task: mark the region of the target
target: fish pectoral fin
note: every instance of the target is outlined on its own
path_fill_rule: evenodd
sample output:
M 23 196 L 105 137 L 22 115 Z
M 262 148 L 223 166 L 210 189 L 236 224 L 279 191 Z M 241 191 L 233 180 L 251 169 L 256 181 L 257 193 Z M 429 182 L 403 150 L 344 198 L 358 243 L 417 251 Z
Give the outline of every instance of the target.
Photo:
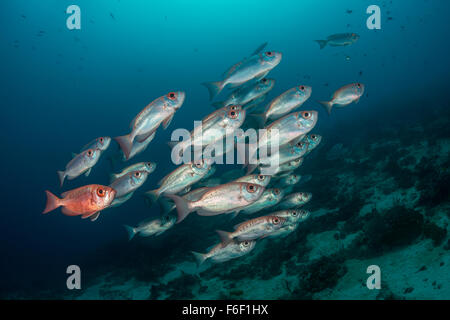
M 90 217 L 91 222 L 92 221 L 93 222 L 97 220 L 100 214 L 100 212 L 98 212 L 94 214 Z
M 98 212 L 99 211 L 91 211 L 93 212 L 89 212 L 82 215 L 81 218 L 84 219 L 88 218 L 92 216 Z
M 90 173 L 92 168 L 90 168 L 85 172 L 85 176 L 88 177 Z
M 154 132 L 154 130 L 151 131 L 145 134 L 139 135 L 136 136 L 136 141 L 141 142 L 143 142 L 149 138 Z
M 170 124 L 174 116 L 174 114 L 173 112 L 170 116 L 163 121 L 163 128 L 166 129 Z

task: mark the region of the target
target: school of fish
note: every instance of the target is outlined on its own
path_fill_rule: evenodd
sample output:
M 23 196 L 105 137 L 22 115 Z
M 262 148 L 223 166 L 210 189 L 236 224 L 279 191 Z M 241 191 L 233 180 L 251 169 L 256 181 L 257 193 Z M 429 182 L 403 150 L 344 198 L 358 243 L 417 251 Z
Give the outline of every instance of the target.
M 299 84 L 284 91 L 264 105 L 265 98 L 275 86 L 276 81 L 266 76 L 282 62 L 283 53 L 274 51 L 264 51 L 266 43 L 257 48 L 253 53 L 228 69 L 218 81 L 202 83 L 208 90 L 213 111 L 201 120 L 201 125 L 193 129 L 188 140 L 170 142 L 174 163 L 181 163 L 164 177 L 153 189 L 141 193 L 149 206 L 159 205 L 161 213 L 159 217 L 149 217 L 133 227 L 125 225 L 129 241 L 136 236 L 146 237 L 158 236 L 187 219 L 195 212 L 202 219 L 219 215 L 229 215 L 231 220 L 238 216 L 245 220 L 235 226 L 233 231 L 216 230 L 221 241 L 213 246 L 206 253 L 192 252 L 199 265 L 206 260 L 217 263 L 240 257 L 252 251 L 258 241 L 264 238 L 284 237 L 295 231 L 301 223 L 310 217 L 311 213 L 303 208 L 312 198 L 312 194 L 306 191 L 293 191 L 297 187 L 311 179 L 311 175 L 301 175 L 298 171 L 309 154 L 321 144 L 322 136 L 311 132 L 317 124 L 319 112 L 304 107 L 312 94 L 312 87 L 305 84 Z M 74 154 L 63 170 L 57 172 L 61 188 L 66 179 L 72 180 L 82 175 L 88 176 L 112 142 L 116 141 L 120 148 L 119 154 L 111 155 L 108 160 L 122 163 L 120 172 L 111 172 L 109 185 L 91 184 L 63 192 L 60 197 L 46 190 L 47 201 L 43 214 L 61 207 L 62 214 L 69 216 L 80 216 L 96 222 L 104 210 L 124 205 L 147 182 L 157 167 L 156 163 L 150 161 L 133 163 L 127 166 L 122 165 L 145 151 L 160 127 L 166 130 L 186 100 L 186 92 L 174 90 L 153 100 L 131 120 L 129 133 L 113 138 L 105 136 L 94 139 Z M 364 93 L 364 84 L 352 82 L 335 91 L 330 101 L 319 101 L 330 115 L 333 106 L 343 107 L 353 103 L 357 103 Z M 240 143 L 249 148 L 248 156 L 238 169 L 227 170 L 218 175 L 218 168 L 228 166 L 216 162 L 217 158 L 235 151 L 235 143 Z M 321 49 L 327 46 L 345 46 L 356 42 L 360 37 L 355 34 L 336 34 L 318 42 Z M 246 142 L 245 137 L 237 129 L 264 129 L 255 142 Z M 263 154 L 263 146 L 278 145 L 277 152 Z M 227 88 L 232 90 L 228 96 L 220 101 L 212 101 Z M 201 158 L 183 161 L 192 157 L 192 148 L 200 150 Z M 223 145 L 230 138 L 232 142 L 219 151 L 213 147 Z

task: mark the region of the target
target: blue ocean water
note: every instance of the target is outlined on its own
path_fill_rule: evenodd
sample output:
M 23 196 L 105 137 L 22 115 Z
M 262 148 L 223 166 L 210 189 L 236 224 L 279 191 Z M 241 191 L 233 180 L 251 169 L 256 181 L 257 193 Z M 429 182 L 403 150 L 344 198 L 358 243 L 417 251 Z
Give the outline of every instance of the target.
M 170 161 L 170 149 L 167 145 L 172 131 L 178 128 L 192 129 L 194 120 L 199 120 L 213 111 L 203 81 L 218 81 L 225 70 L 251 53 L 262 43 L 268 42 L 267 49 L 283 52 L 282 62 L 267 76 L 277 81 L 266 102 L 297 84 L 312 85 L 313 95 L 302 108 L 319 111 L 319 120 L 314 130 L 325 138 L 322 150 L 306 165 L 318 175 L 329 163 L 323 161 L 326 150 L 338 143 L 370 146 L 380 133 L 384 142 L 401 134 L 399 128 L 411 128 L 439 120 L 448 122 L 448 76 L 450 72 L 447 15 L 450 3 L 443 0 L 415 1 L 286 1 L 182 1 L 48 0 L 42 1 L 16 0 L 0 2 L 0 38 L 2 129 L 2 191 L 0 288 L 4 297 L 35 298 L 63 298 L 65 294 L 66 266 L 73 264 L 80 265 L 87 278 L 95 279 L 101 270 L 119 269 L 133 277 L 133 270 L 140 274 L 150 260 L 155 273 L 162 273 L 172 253 L 178 261 L 191 259 L 189 250 L 201 251 L 212 245 L 210 240 L 218 226 L 198 224 L 201 220 L 193 220 L 158 239 L 147 239 L 129 244 L 122 224 L 135 224 L 146 218 L 159 215 L 158 207 L 149 207 L 138 194 L 124 205 L 107 211 L 95 222 L 64 216 L 57 210 L 46 215 L 41 214 L 45 204 L 45 189 L 57 194 L 89 183 L 108 184 L 111 170 L 119 171 L 120 165 L 113 168 L 107 158 L 119 149 L 114 141 L 89 176 L 68 181 L 60 188 L 57 174 L 82 146 L 98 136 L 114 137 L 128 133 L 130 120 L 153 99 L 176 90 L 186 91 L 186 99 L 167 130 L 160 128 L 147 150 L 131 161 L 153 161 L 159 165 L 139 192 L 156 188 L 156 183 L 176 167 Z M 329 99 L 334 91 L 353 81 L 365 83 L 365 93 L 360 102 L 338 110 L 329 116 L 316 101 Z M 319 48 L 315 41 L 343 31 L 360 34 L 360 40 L 351 46 Z M 366 8 L 373 3 L 381 7 L 381 30 L 368 30 Z M 81 30 L 68 30 L 66 7 L 76 3 L 81 9 Z M 419 139 L 448 138 L 448 131 L 441 132 L 429 127 Z M 312 191 L 317 200 L 333 196 L 318 188 Z M 361 177 L 378 168 L 375 164 L 355 174 Z M 402 148 L 408 148 L 410 141 L 402 139 Z M 361 151 L 349 158 L 365 158 Z M 429 209 L 441 204 L 436 199 Z M 314 209 L 320 209 L 321 203 L 315 202 Z

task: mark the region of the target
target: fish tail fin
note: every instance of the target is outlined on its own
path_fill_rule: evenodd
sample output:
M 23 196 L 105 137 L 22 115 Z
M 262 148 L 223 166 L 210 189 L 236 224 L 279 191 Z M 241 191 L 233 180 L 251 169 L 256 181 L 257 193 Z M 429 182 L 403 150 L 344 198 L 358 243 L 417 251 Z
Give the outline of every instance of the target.
M 189 205 L 189 201 L 179 196 L 173 195 L 166 195 L 166 196 L 174 201 L 176 206 L 177 212 L 177 219 L 176 223 L 179 223 L 187 217 L 190 212 L 192 212 L 192 209 Z
M 158 200 L 159 196 L 158 190 L 160 189 L 154 189 L 156 190 L 151 190 L 144 193 L 144 196 L 151 202 L 149 203 L 154 203 Z
M 327 41 L 325 40 L 313 40 L 318 43 L 320 47 L 320 49 L 322 49 L 327 45 Z
M 220 230 L 216 230 L 216 231 L 220 238 L 222 243 L 223 248 L 224 247 L 229 244 L 232 240 L 231 233 L 229 232 L 224 231 Z
M 194 255 L 194 256 L 196 260 L 198 266 L 199 266 L 207 259 L 205 254 L 200 253 L 193 251 L 190 252 Z
M 326 110 L 329 115 L 331 114 L 331 110 L 333 105 L 332 101 L 318 101 Z
M 57 171 L 58 176 L 60 181 L 60 186 L 62 187 L 66 176 L 65 171 Z
M 225 102 L 223 101 L 220 101 L 212 103 L 212 105 L 215 109 L 219 109 L 225 106 Z
M 137 232 L 136 228 L 130 227 L 132 226 L 125 225 L 124 226 L 126 230 L 128 235 L 128 239 L 129 241 L 133 239 L 133 238 L 137 233 Z
M 203 85 L 208 89 L 210 97 L 210 100 L 213 100 L 215 96 L 216 96 L 220 93 L 223 88 L 223 83 L 222 81 L 219 81 L 215 82 L 205 82 L 201 84 Z
M 252 114 L 250 115 L 257 123 L 259 127 L 264 127 L 265 124 L 267 120 L 266 117 L 267 116 L 263 113 L 264 114 Z
M 129 156 L 130 155 L 133 143 L 131 136 L 131 134 L 126 135 L 113 138 L 116 140 L 124 154 L 127 160 L 128 160 Z
M 52 193 L 51 192 L 46 190 L 47 199 L 46 206 L 43 212 L 43 214 L 45 214 L 61 206 L 60 199 Z
M 110 174 L 110 181 L 112 182 L 117 179 L 115 178 L 117 177 L 116 174 Z

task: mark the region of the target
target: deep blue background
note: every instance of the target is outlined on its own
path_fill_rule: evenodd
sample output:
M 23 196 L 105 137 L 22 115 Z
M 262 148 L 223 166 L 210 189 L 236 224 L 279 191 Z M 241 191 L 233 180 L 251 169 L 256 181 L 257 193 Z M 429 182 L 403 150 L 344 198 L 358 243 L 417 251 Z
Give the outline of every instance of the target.
M 377 126 L 398 117 L 408 117 L 420 121 L 422 112 L 429 112 L 433 104 L 448 98 L 449 53 L 448 20 L 450 1 L 391 1 L 282 1 L 188 1 L 44 0 L 0 1 L 0 71 L 2 202 L 0 218 L 0 281 L 2 288 L 38 288 L 47 281 L 58 281 L 65 286 L 65 268 L 114 239 L 127 240 L 122 224 L 133 224 L 159 211 L 147 207 L 137 196 L 120 208 L 109 210 L 95 223 L 62 215 L 58 210 L 43 216 L 46 188 L 58 195 L 63 191 L 91 183 L 107 184 L 110 167 L 105 154 L 88 178 L 82 177 L 68 182 L 60 189 L 56 172 L 63 169 L 71 154 L 96 137 L 103 135 L 115 136 L 127 133 L 130 119 L 152 100 L 173 90 L 185 90 L 187 98 L 167 131 L 160 129 L 147 152 L 131 161 L 151 160 L 158 163 L 158 168 L 143 187 L 144 191 L 155 187 L 157 181 L 171 170 L 170 150 L 166 144 L 175 128 L 192 128 L 194 122 L 214 110 L 209 105 L 207 90 L 199 83 L 219 79 L 224 71 L 250 53 L 261 43 L 269 41 L 268 49 L 283 52 L 282 63 L 269 75 L 277 81 L 269 99 L 296 85 L 304 84 L 313 86 L 312 97 L 303 108 L 321 109 L 315 101 L 328 99 L 337 87 L 361 80 L 366 86 L 366 96 L 356 105 L 337 111 L 330 118 L 321 110 L 316 132 L 330 138 L 345 134 L 358 135 L 361 128 Z M 339 32 L 356 32 L 362 36 L 352 47 L 320 49 L 314 41 Z M 377 3 L 382 9 L 382 29 L 377 31 L 366 29 L 366 7 Z M 66 7 L 74 3 L 81 7 L 82 29 L 70 31 L 66 27 Z M 117 147 L 113 142 L 107 154 L 113 154 Z

